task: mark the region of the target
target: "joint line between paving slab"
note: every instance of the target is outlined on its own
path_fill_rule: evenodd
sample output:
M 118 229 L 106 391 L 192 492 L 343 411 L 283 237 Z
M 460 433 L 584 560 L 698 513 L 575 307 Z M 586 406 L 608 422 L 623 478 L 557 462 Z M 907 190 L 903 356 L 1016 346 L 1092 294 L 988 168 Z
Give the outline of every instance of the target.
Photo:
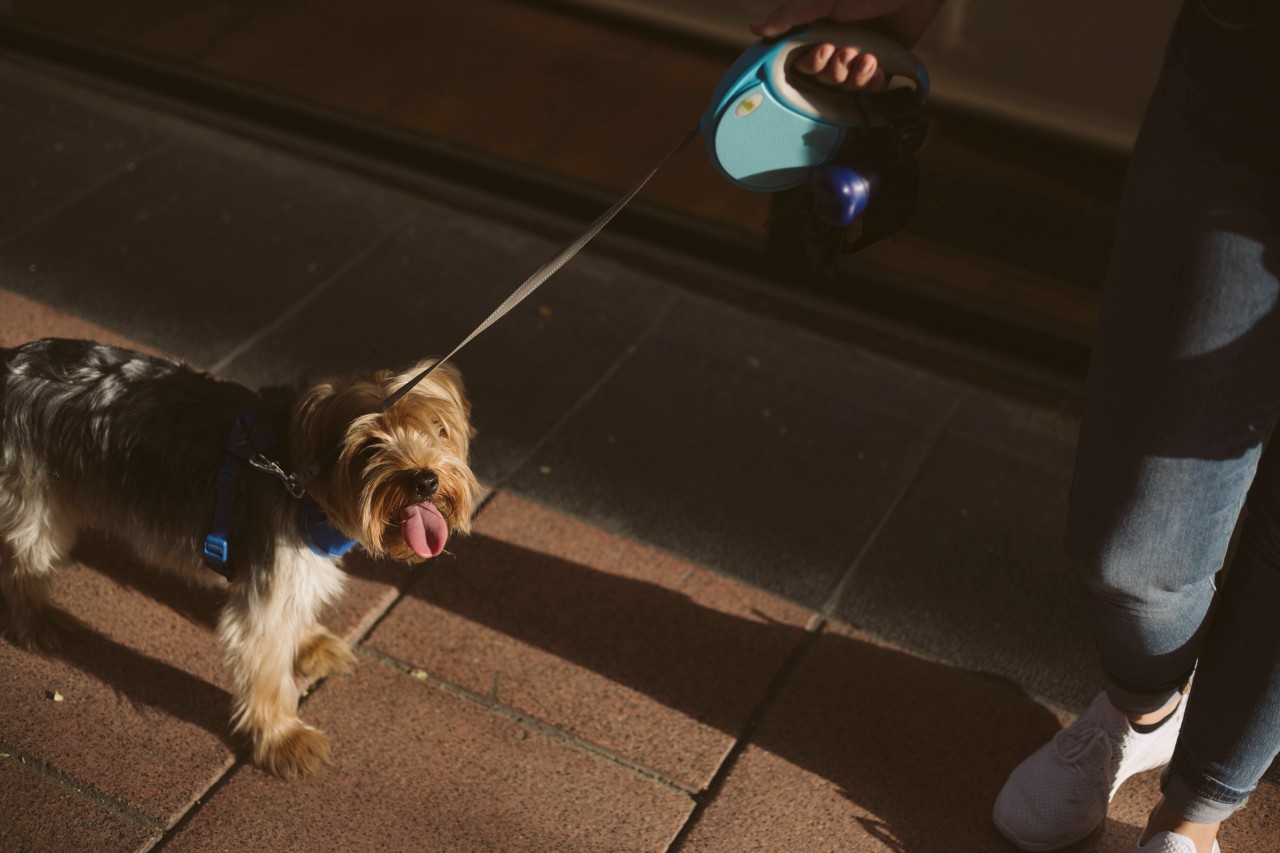
M 421 573 L 427 570 L 419 566 L 411 569 L 402 575 L 395 588 L 395 594 L 382 610 L 369 620 L 366 628 L 355 635 L 351 641 L 352 647 L 361 648 L 363 643 L 370 637 L 407 595 L 409 590 L 417 581 Z M 496 490 L 489 490 L 474 511 L 471 517 L 472 523 L 491 504 L 498 493 Z
M 131 808 L 119 800 L 94 786 L 67 774 L 52 767 L 40 759 L 0 744 L 0 751 L 5 757 L 0 758 L 43 778 L 123 818 L 140 825 L 153 833 L 154 839 L 159 838 L 164 831 L 163 825 L 158 821 Z
M 696 791 L 654 769 L 628 759 L 603 747 L 577 737 L 531 715 L 500 703 L 493 697 L 483 695 L 438 678 L 419 668 L 363 644 L 358 650 L 361 654 L 382 665 L 408 675 L 425 686 L 474 704 L 504 719 L 585 754 L 613 763 L 649 781 L 696 800 Z
M 694 807 L 668 847 L 666 853 L 674 853 L 682 848 L 705 811 L 716 798 L 744 751 L 750 743 L 761 721 L 791 678 L 801 659 L 821 634 L 828 620 L 816 613 L 806 626 L 804 634 L 787 655 L 761 696 L 723 760 L 705 789 L 694 794 Z
M 235 346 L 209 369 L 209 373 L 220 374 L 227 370 L 239 357 L 287 323 L 359 264 L 418 219 L 418 212 L 411 212 L 396 223 L 390 226 L 380 235 L 338 267 L 326 278 L 282 312 L 273 320 Z
M 162 851 L 201 810 L 236 774 L 242 767 L 250 764 L 239 749 L 231 763 L 201 792 L 194 797 L 190 805 L 179 817 L 153 844 L 150 851 Z M 298 703 L 300 711 L 307 700 L 328 681 L 328 676 L 316 678 L 303 687 Z
M 968 397 L 968 393 L 961 393 L 940 420 L 929 440 L 914 469 L 894 496 L 869 536 L 819 611 L 824 618 L 831 618 L 837 606 L 854 581 L 863 562 L 910 491 L 921 477 L 928 463 L 935 453 L 947 429 L 961 406 Z
M 238 754 L 232 764 L 201 793 L 194 798 L 185 812 L 155 841 L 146 853 L 157 853 L 164 850 L 199 813 L 206 804 L 234 778 L 237 773 L 246 763 Z
M 852 581 L 863 560 L 909 491 L 919 478 L 967 395 L 961 393 L 940 419 L 915 468 L 893 499 L 869 537 L 822 608 L 807 624 L 804 635 L 779 668 L 706 789 L 695 795 L 695 806 L 668 848 L 668 853 L 674 853 L 682 848 L 708 806 L 715 800 L 723 785 L 752 739 L 755 731 L 767 711 L 782 691 L 805 653 L 821 634 L 826 625 L 831 621 L 831 614 Z
M 177 140 L 168 140 L 151 149 L 145 150 L 118 168 L 73 194 L 55 207 L 8 235 L 0 237 L 0 248 L 4 247 L 31 231 L 55 218 L 101 190 L 109 184 L 119 179 L 125 174 L 135 171 L 139 165 L 150 161 L 167 152 L 177 144 Z
M 155 841 L 151 849 L 152 853 L 162 851 L 220 790 L 225 787 L 247 761 L 238 754 L 233 763 L 200 794 L 174 824 Z M 378 659 L 379 654 L 362 646 L 363 641 L 367 638 L 405 596 L 410 585 L 416 581 L 416 573 L 409 572 L 402 578 L 397 587 L 395 596 L 377 616 L 371 620 L 367 628 L 353 639 L 353 646 L 359 651 L 374 659 Z M 299 708 L 328 681 L 321 677 L 307 686 L 299 700 Z M 496 492 L 490 492 L 476 509 L 473 518 L 478 515 L 492 500 Z M 395 668 L 408 671 L 405 665 L 393 661 Z
M 652 336 L 659 326 L 670 314 L 681 300 L 678 293 L 673 293 L 649 324 L 611 365 L 579 397 L 529 450 L 526 454 L 510 467 L 509 471 L 494 484 L 494 491 L 502 489 L 510 479 L 526 465 L 564 426 L 634 355 L 645 341 Z

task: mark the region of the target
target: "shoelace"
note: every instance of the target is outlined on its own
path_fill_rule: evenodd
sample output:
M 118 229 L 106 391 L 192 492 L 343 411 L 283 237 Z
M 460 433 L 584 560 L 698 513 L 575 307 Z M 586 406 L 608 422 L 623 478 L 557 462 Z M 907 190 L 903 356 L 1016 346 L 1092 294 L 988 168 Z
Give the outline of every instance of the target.
M 1095 773 L 1100 776 L 1109 773 L 1114 777 L 1114 770 L 1118 765 L 1116 751 L 1118 745 L 1098 721 L 1091 718 L 1083 718 L 1072 726 L 1062 730 L 1055 736 L 1055 751 L 1062 762 L 1081 774 L 1091 778 Z M 1084 765 L 1083 760 L 1094 748 L 1094 744 L 1100 742 L 1105 743 L 1105 750 L 1096 750 L 1104 760 L 1098 765 Z

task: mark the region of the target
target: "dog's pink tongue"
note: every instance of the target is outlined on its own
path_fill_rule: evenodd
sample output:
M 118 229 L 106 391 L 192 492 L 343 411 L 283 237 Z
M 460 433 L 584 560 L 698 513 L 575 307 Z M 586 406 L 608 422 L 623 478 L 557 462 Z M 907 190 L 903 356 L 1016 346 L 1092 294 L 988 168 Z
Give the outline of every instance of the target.
M 447 525 L 441 513 L 430 501 L 407 507 L 401 512 L 401 529 L 405 543 L 418 555 L 425 558 L 435 557 L 444 549 L 448 536 Z

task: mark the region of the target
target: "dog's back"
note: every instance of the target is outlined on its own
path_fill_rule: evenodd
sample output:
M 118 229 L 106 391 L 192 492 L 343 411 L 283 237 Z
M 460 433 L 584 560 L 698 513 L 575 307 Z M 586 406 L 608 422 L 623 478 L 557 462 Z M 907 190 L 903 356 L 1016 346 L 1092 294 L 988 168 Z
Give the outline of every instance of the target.
M 4 350 L 0 369 L 0 505 L 8 504 L 9 528 L 15 515 L 30 518 L 39 505 L 41 513 L 66 515 L 59 523 L 98 527 L 130 538 L 127 529 L 146 528 L 149 540 L 187 553 L 201 532 L 191 519 L 204 519 L 211 512 L 214 481 L 225 451 L 227 429 L 252 393 L 243 387 L 218 380 L 170 360 L 83 340 L 45 339 Z M 0 528 L 7 525 L 0 509 Z

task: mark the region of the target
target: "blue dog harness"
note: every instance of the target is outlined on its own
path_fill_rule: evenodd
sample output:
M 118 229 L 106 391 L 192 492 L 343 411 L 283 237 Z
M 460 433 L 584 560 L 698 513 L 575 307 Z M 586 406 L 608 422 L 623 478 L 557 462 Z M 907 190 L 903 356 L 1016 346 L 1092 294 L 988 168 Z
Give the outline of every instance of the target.
M 239 471 L 252 458 L 263 455 L 275 444 L 276 434 L 270 423 L 254 424 L 257 411 L 257 401 L 249 401 L 233 423 L 227 441 L 227 452 L 217 478 L 214 515 L 209 534 L 205 538 L 202 554 L 205 565 L 230 581 L 233 577 L 230 561 L 229 537 L 231 520 L 238 489 Z M 326 514 L 310 496 L 303 494 L 297 516 L 299 533 L 310 549 L 321 556 L 338 557 L 350 551 L 356 542 L 329 523 Z
M 352 549 L 356 543 L 354 539 L 348 537 L 328 521 L 327 515 L 308 493 L 303 495 L 299 508 L 298 517 L 299 533 L 312 551 L 320 556 L 333 557 L 340 557 Z

